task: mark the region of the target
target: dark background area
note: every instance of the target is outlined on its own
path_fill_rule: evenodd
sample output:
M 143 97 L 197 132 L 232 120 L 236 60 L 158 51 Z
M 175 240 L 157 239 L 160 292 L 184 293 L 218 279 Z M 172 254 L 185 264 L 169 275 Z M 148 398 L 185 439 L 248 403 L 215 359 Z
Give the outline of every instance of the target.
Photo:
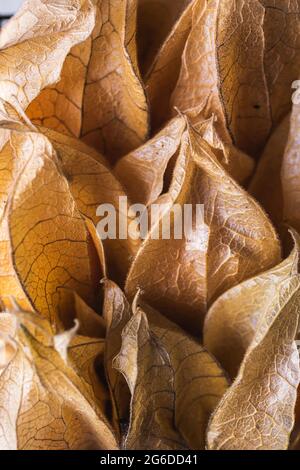
M 21 4 L 23 0 L 0 0 L 0 26 L 15 13 Z

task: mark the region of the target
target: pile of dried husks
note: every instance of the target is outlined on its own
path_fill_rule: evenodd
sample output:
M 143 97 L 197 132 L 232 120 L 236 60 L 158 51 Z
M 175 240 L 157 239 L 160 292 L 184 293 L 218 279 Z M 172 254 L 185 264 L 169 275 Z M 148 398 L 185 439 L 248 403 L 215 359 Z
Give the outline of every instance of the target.
M 300 110 L 298 89 L 300 74 L 300 0 L 26 0 L 17 14 L 1 29 L 0 41 L 0 449 L 300 449 L 300 403 L 296 402 L 300 373 L 297 340 L 300 308 L 299 241 L 300 221 Z M 134 223 L 131 204 L 141 204 L 147 217 L 154 204 L 165 204 L 155 223 L 151 220 L 146 238 L 130 236 L 100 237 L 97 226 L 102 216 L 97 208 L 109 205 L 120 215 L 119 200 L 125 201 L 125 232 Z M 203 207 L 203 219 L 190 241 L 187 236 L 152 237 L 169 215 L 174 229 L 173 205 Z

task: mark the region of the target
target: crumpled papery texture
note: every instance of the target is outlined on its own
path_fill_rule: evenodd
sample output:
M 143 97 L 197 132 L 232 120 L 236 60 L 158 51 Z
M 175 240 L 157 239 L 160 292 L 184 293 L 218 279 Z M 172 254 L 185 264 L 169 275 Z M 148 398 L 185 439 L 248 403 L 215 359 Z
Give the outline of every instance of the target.
M 300 0 L 26 0 L 13 18 L 0 30 L 0 450 L 39 449 L 268 450 L 300 449 L 300 370 L 298 350 L 300 302 L 299 245 L 300 219 L 300 107 L 297 87 L 300 76 Z M 131 235 L 123 238 L 120 226 L 113 237 L 102 238 L 97 227 L 102 203 L 113 209 Z M 199 204 L 203 209 L 201 222 L 192 233 L 176 238 L 174 208 L 184 209 L 189 204 L 195 217 Z M 130 205 L 141 206 L 149 223 L 146 236 L 142 237 Z M 164 204 L 156 221 L 150 218 L 154 204 Z M 155 237 L 169 221 L 170 238 Z M 119 205 L 120 198 L 126 202 L 122 210 Z

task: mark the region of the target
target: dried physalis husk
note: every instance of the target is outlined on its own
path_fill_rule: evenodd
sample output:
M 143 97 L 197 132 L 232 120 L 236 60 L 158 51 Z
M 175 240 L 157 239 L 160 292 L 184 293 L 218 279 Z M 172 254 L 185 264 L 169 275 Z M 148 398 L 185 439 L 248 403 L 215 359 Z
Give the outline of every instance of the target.
M 103 152 L 114 161 L 118 158 L 144 142 L 148 133 L 148 114 L 146 98 L 137 67 L 135 38 L 136 16 L 136 0 L 115 0 L 111 5 L 111 0 L 94 0 L 95 25 L 92 32 L 88 31 L 87 38 L 84 42 L 80 41 L 69 52 L 63 64 L 58 83 L 52 82 L 50 87 L 44 89 L 28 108 L 27 112 L 33 122 L 82 139 L 90 145 Z
M 32 0 L 28 2 L 24 2 L 16 16 L 11 19 L 0 32 L 1 61 L 0 66 L 0 97 L 12 104 L 18 103 L 25 110 L 43 89 L 56 83 L 59 79 L 63 65 L 67 55 L 72 47 L 86 39 L 93 29 L 95 20 L 95 12 L 91 2 L 87 0 L 79 1 L 67 0 L 63 2 L 48 2 L 37 0 Z M 47 114 L 50 122 L 54 113 L 53 105 Z M 0 143 L 2 144 L 5 139 L 1 134 Z
M 193 9 L 192 30 L 187 39 L 182 58 L 181 72 L 171 99 L 170 112 L 175 105 L 183 112 L 188 113 L 195 122 L 208 118 L 214 113 L 217 117 L 217 129 L 224 143 L 235 143 L 237 147 L 249 154 L 258 157 L 272 131 L 291 108 L 292 82 L 298 79 L 300 61 L 299 46 L 299 2 L 290 3 L 279 0 L 258 2 L 207 0 L 198 0 Z M 277 39 L 284 34 L 284 41 Z
M 103 269 L 84 219 L 78 209 L 66 179 L 62 172 L 54 148 L 46 137 L 36 132 L 12 132 L 10 139 L 0 154 L 2 173 L 2 190 L 0 196 L 1 221 L 0 226 L 1 269 L 0 276 L 0 294 L 5 305 L 10 305 L 11 295 L 27 310 L 37 310 L 56 327 L 60 322 L 59 317 L 67 306 L 60 302 L 59 287 L 74 289 L 91 307 L 95 306 Z
M 283 195 L 281 177 L 281 173 L 284 155 L 289 133 L 290 123 L 290 115 L 287 115 L 277 127 L 271 135 L 266 145 L 259 161 L 255 172 L 249 186 L 248 190 L 261 204 L 269 215 L 273 223 L 280 233 L 284 231 L 283 224 L 284 220 Z
M 215 299 L 226 290 L 246 279 L 277 264 L 280 260 L 280 245 L 275 232 L 267 217 L 260 207 L 229 175 L 217 160 L 211 148 L 191 127 L 183 136 L 174 183 L 170 186 L 171 198 L 182 209 L 185 204 L 191 204 L 195 218 L 196 210 L 202 209 L 195 231 L 192 225 L 186 227 L 190 230 L 177 240 L 174 235 L 175 217 L 176 212 L 168 210 L 157 224 L 153 226 L 138 253 L 132 265 L 127 278 L 125 289 L 131 299 L 139 287 L 143 290 L 143 294 L 149 303 L 194 334 L 201 333 L 203 320 L 208 308 Z M 164 223 L 169 225 L 171 219 L 170 239 L 155 236 L 162 227 Z
M 178 116 L 167 123 L 160 132 L 142 146 L 120 159 L 114 169 L 114 172 L 123 184 L 130 198 L 133 203 L 140 203 L 148 206 L 156 201 L 163 191 L 164 185 L 164 179 L 167 166 L 170 161 L 176 154 L 180 146 L 182 134 L 186 125 L 183 116 Z
M 0 317 L 1 322 L 0 339 L 0 374 L 12 360 L 16 352 L 16 345 L 12 339 L 14 337 L 17 325 L 17 321 L 15 317 L 5 312 L 1 312 Z
M 195 340 L 174 324 L 146 305 L 137 306 L 136 299 L 132 317 L 124 329 L 122 335 L 122 348 L 114 363 L 115 367 L 124 374 L 131 392 L 130 423 L 125 445 L 127 449 L 158 449 L 162 450 L 203 449 L 205 445 L 205 432 L 209 416 L 228 387 L 228 382 L 221 368 L 209 353 Z
M 290 434 L 294 424 L 294 411 L 297 395 L 297 389 L 300 379 L 299 355 L 295 341 L 298 329 L 300 306 L 300 277 L 298 273 L 299 249 L 299 242 L 298 235 L 294 232 L 295 242 L 295 247 L 291 257 L 274 271 L 276 293 L 273 298 L 267 300 L 259 291 L 264 288 L 264 283 L 271 281 L 262 276 L 257 278 L 256 292 L 252 291 L 255 281 L 240 286 L 241 291 L 239 301 L 242 294 L 256 300 L 253 295 L 258 294 L 258 304 L 261 298 L 263 303 L 260 307 L 259 317 L 255 311 L 256 306 L 252 304 L 252 308 L 245 304 L 245 312 L 241 312 L 241 323 L 245 325 L 244 332 L 242 326 L 235 332 L 245 336 L 249 343 L 235 381 L 223 397 L 212 417 L 208 428 L 207 439 L 209 449 L 220 450 L 283 450 L 288 447 Z M 237 342 L 235 338 L 231 354 L 235 355 Z M 255 332 L 251 331 L 251 322 L 256 323 Z M 208 321 L 207 328 L 213 328 L 212 320 Z M 233 303 L 233 298 L 229 295 L 229 302 Z M 224 335 L 228 333 L 224 328 Z M 240 346 L 238 352 L 240 356 Z
M 298 272 L 299 241 L 297 233 L 293 231 L 295 245 L 289 256 L 279 264 L 267 271 L 247 280 L 228 290 L 217 299 L 209 310 L 205 320 L 203 336 L 205 347 L 215 355 L 232 379 L 236 377 L 243 358 L 254 337 L 261 320 L 269 312 L 275 312 L 281 304 L 282 291 Z
M 114 279 L 121 285 L 123 284 L 131 262 L 139 246 L 140 242 L 131 238 L 120 239 L 117 228 L 116 237 L 98 241 L 97 233 L 94 229 L 101 219 L 97 209 L 102 205 L 113 207 L 116 212 L 116 216 L 122 215 L 125 227 L 129 225 L 131 221 L 128 211 L 131 202 L 121 184 L 110 169 L 106 160 L 102 155 L 76 139 L 45 128 L 38 129 L 48 137 L 57 153 L 61 164 L 62 170 L 68 181 L 71 193 L 78 209 L 84 216 L 95 245 L 103 244 L 104 252 L 100 257 L 102 261 L 102 274 Z M 124 213 L 120 213 L 119 204 L 122 197 L 124 204 Z
M 120 351 L 122 343 L 122 332 L 127 323 L 130 319 L 132 315 L 131 308 L 122 290 L 113 282 L 107 279 L 102 280 L 103 288 L 103 307 L 102 311 L 103 317 L 106 323 L 105 362 L 106 374 L 111 397 L 114 427 L 118 432 L 121 438 L 124 431 L 128 426 L 130 402 L 130 392 L 125 379 L 121 373 L 114 368 L 113 361 L 116 356 Z
M 59 338 L 51 336 L 51 327 L 46 321 L 35 315 L 18 312 L 18 326 L 13 336 L 8 339 L 15 348 L 15 353 L 9 359 L 0 376 L 0 447 L 7 450 L 20 449 L 60 450 L 67 449 L 117 449 L 117 443 L 112 430 L 90 387 L 85 380 L 85 374 L 82 379 L 76 374 L 73 367 L 66 362 L 68 342 L 74 340 L 74 330 Z M 0 314 L 0 332 L 2 329 L 2 314 Z

